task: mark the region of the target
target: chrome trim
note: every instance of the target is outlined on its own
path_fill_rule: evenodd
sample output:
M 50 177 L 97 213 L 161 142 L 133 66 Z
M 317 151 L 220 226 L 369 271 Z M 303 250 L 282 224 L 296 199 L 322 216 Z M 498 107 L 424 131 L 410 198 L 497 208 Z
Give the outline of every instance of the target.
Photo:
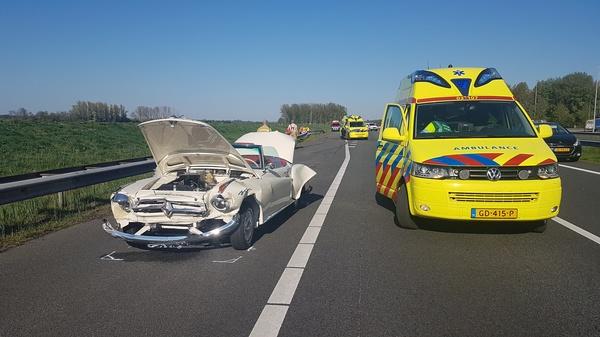
M 196 215 L 201 216 L 206 215 L 207 210 L 205 204 L 198 202 L 170 201 L 160 198 L 162 199 L 143 199 L 138 202 L 130 209 L 137 213 L 157 213 L 162 212 L 168 217 L 179 214 L 188 215 Z
M 122 239 L 126 241 L 139 243 L 152 244 L 157 244 L 166 243 L 180 245 L 182 246 L 191 243 L 196 243 L 215 238 L 227 233 L 234 229 L 238 225 L 239 215 L 235 215 L 231 220 L 220 227 L 211 230 L 207 232 L 203 232 L 194 227 L 188 228 L 189 235 L 163 236 L 158 236 L 131 234 L 123 232 L 115 228 L 108 220 L 104 220 L 102 224 L 103 230 L 113 237 Z

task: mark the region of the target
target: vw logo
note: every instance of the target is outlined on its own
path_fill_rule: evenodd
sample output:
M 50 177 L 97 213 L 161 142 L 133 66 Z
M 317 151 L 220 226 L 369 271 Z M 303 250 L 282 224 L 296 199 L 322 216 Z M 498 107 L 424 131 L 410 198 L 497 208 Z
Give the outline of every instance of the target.
M 493 167 L 495 168 L 492 168 L 488 169 L 486 174 L 489 181 L 490 180 L 495 181 L 500 179 L 501 177 L 501 171 L 497 168 Z

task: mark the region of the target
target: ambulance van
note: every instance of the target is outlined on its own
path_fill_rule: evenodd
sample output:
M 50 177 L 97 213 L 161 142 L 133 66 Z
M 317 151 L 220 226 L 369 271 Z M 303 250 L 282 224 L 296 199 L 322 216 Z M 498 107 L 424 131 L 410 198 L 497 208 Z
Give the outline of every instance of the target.
M 424 218 L 475 221 L 529 222 L 535 232 L 543 232 L 546 227 L 546 220 L 556 216 L 560 210 L 561 186 L 556 158 L 543 139 L 552 136 L 552 129 L 546 124 L 534 125 L 496 69 L 492 68 L 444 68 L 416 71 L 402 80 L 394 103 L 386 104 L 377 144 L 375 170 L 378 198 L 385 197 L 392 199 L 396 207 L 396 219 L 399 226 L 413 229 L 418 228 L 419 220 Z
M 365 123 L 363 117 L 356 115 L 351 115 L 344 119 L 341 131 L 342 138 L 347 139 L 368 139 L 369 135 L 368 127 Z

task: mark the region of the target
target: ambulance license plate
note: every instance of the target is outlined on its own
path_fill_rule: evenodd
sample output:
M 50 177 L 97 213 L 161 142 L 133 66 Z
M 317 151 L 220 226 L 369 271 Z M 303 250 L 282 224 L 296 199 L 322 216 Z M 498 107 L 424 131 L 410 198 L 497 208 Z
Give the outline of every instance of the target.
M 570 148 L 567 148 L 562 147 L 558 148 L 554 148 L 554 152 L 570 152 Z
M 499 219 L 516 219 L 518 215 L 518 209 L 503 209 L 481 208 L 471 208 L 471 218 Z

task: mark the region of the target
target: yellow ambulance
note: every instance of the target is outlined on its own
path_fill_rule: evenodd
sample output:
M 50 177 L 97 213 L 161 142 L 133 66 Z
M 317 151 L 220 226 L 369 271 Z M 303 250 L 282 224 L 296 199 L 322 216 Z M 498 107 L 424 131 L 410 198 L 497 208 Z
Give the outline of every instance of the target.
M 347 139 L 368 139 L 369 135 L 368 127 L 365 123 L 363 117 L 356 115 L 351 115 L 344 118 L 343 123 L 341 131 L 342 138 Z
M 413 229 L 418 228 L 418 219 L 429 218 L 477 221 L 505 221 L 530 222 L 534 231 L 544 232 L 547 220 L 557 215 L 560 207 L 561 187 L 556 157 L 543 140 L 553 134 L 551 128 L 543 124 L 536 127 L 495 68 L 446 68 L 415 71 L 401 81 L 395 102 L 386 105 L 377 144 L 375 166 L 377 196 L 391 198 L 396 206 L 396 219 L 399 226 Z

